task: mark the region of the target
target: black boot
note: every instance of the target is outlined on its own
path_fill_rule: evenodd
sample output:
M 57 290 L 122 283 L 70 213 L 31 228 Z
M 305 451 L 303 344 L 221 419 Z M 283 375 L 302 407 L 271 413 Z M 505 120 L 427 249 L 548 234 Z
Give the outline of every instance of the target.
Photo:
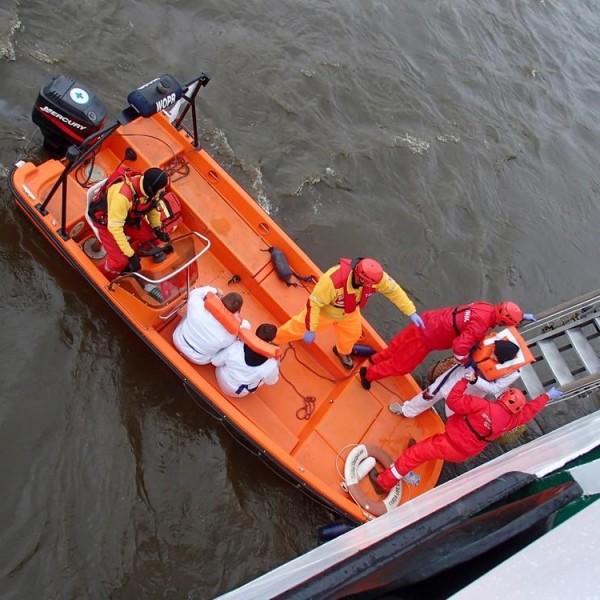
M 366 390 L 370 390 L 371 386 L 371 382 L 366 378 L 367 368 L 365 367 L 361 367 L 359 371 L 360 378 L 362 387 Z
M 340 353 L 335 345 L 332 350 L 335 355 L 339 358 L 342 365 L 345 369 L 350 370 L 352 369 L 354 365 L 352 357 L 349 355 Z

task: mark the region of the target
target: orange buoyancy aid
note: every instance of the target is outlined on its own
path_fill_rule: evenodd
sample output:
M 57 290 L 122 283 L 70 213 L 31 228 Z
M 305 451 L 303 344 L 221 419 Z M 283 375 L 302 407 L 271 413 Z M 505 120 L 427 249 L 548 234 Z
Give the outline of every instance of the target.
M 350 275 L 352 271 L 352 260 L 345 258 L 340 259 L 340 268 L 330 275 L 335 289 L 343 288 L 344 311 L 348 314 L 353 312 L 357 309 L 356 295 L 350 292 L 348 288 L 348 283 Z M 362 288 L 362 295 L 358 305 L 361 309 L 364 307 L 371 296 L 378 291 L 371 285 L 364 285 Z
M 160 213 L 161 226 L 164 231 L 173 231 L 182 223 L 181 208 L 181 204 L 178 197 L 172 192 L 166 192 L 162 194 L 156 204 L 156 208 Z
M 535 362 L 535 358 L 529 349 L 526 342 L 514 326 L 510 326 L 498 332 L 491 332 L 480 342 L 475 347 L 471 352 L 471 358 L 475 363 L 476 368 L 479 374 L 489 381 L 494 381 L 516 371 L 526 365 Z M 519 346 L 519 350 L 513 359 L 500 363 L 494 355 L 494 342 L 499 340 L 507 340 Z
M 233 335 L 237 335 L 239 339 L 257 353 L 268 358 L 279 358 L 281 354 L 281 349 L 277 346 L 269 343 L 261 339 L 249 329 L 241 328 L 241 321 L 238 316 L 230 312 L 217 295 L 212 292 L 208 292 L 204 300 L 204 305 L 208 312 L 225 328 L 227 332 Z

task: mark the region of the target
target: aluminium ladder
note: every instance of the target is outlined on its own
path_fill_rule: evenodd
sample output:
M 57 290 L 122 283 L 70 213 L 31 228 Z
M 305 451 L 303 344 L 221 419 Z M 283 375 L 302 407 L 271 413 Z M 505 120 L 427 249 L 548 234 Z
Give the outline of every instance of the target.
M 521 379 L 531 399 L 545 392 L 552 386 L 559 387 L 564 393 L 559 402 L 577 396 L 585 396 L 600 387 L 600 289 L 544 312 L 537 314 L 537 321 L 520 327 L 519 331 L 526 341 L 535 358 L 536 362 L 521 369 Z

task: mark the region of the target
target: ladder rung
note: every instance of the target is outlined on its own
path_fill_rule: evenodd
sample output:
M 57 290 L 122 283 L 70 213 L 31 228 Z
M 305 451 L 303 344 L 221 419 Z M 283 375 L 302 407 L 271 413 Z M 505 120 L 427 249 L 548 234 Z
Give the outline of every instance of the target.
M 556 345 L 551 340 L 539 340 L 538 345 L 542 354 L 546 360 L 548 365 L 560 386 L 565 385 L 573 381 L 573 376 L 571 371 Z
M 564 396 L 559 399 L 561 400 L 571 398 L 578 395 L 587 395 L 600 387 L 600 374 L 596 373 L 597 374 L 588 375 L 575 381 L 560 389 L 564 392 Z
M 545 392 L 543 385 L 536 372 L 533 366 L 528 365 L 520 369 L 520 377 L 530 398 L 534 398 Z
M 592 374 L 600 372 L 600 360 L 597 355 L 592 346 L 581 329 L 576 328 L 571 330 L 567 330 L 566 333 L 573 347 L 580 357 L 582 362 L 588 373 Z

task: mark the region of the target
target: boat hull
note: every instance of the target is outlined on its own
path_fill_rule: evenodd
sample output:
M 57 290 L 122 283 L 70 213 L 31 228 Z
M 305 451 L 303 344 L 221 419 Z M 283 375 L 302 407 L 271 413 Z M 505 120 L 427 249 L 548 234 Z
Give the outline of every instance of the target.
M 64 260 L 77 270 L 123 319 L 128 326 L 158 355 L 207 407 L 261 457 L 279 469 L 291 483 L 355 523 L 373 518 L 342 487 L 344 459 L 354 445 L 367 442 L 383 448 L 392 457 L 399 455 L 411 438 L 420 439 L 444 430 L 442 421 L 433 410 L 411 420 L 396 417 L 387 410 L 387 404 L 410 398 L 420 390 L 410 376 L 393 378 L 366 391 L 361 388 L 358 370 L 367 357 L 356 357 L 354 370 L 346 372 L 330 350 L 335 343 L 333 331 L 321 333 L 316 344 L 292 343 L 282 348 L 281 377 L 275 386 L 261 386 L 256 393 L 239 400 L 221 394 L 211 365 L 192 365 L 173 347 L 172 334 L 183 315 L 189 288 L 203 284 L 241 293 L 244 299 L 242 314 L 255 326 L 264 321 L 279 325 L 302 309 L 314 285 L 309 281 L 299 281 L 297 286 L 289 286 L 279 278 L 269 250 L 274 247 L 282 251 L 294 272 L 306 276 L 320 277 L 321 271 L 254 200 L 202 149 L 195 147 L 190 132 L 174 126 L 165 114 L 160 113 L 119 126 L 93 155 L 93 170 L 89 164 L 65 170 L 65 161 L 50 159 L 39 165 L 18 162 L 9 175 L 9 186 L 17 205 Z M 148 280 L 176 282 L 176 295 L 161 302 L 146 294 L 143 280 L 131 275 L 108 281 L 100 258 L 88 252 L 96 238 L 85 215 L 94 171 L 96 181 L 111 173 L 132 150 L 136 158 L 129 166 L 142 171 L 151 166 L 160 166 L 170 172 L 170 189 L 181 202 L 183 222 L 172 236 L 175 251 L 160 265 L 144 257 L 140 274 Z M 402 502 L 435 486 L 443 463 L 434 460 L 419 469 L 422 483 L 418 488 L 408 490 Z M 379 350 L 385 343 L 365 320 L 361 342 Z M 368 493 L 374 494 L 367 481 L 360 483 Z M 159 138 L 163 143 L 148 143 Z

